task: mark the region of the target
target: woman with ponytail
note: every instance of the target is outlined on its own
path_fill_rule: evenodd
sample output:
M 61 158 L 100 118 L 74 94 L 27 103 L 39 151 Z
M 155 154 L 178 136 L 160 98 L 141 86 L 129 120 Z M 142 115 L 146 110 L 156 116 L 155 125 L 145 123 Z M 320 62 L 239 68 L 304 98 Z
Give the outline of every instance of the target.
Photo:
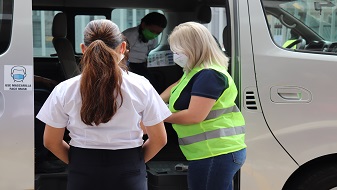
M 125 39 L 116 24 L 108 20 L 93 20 L 87 25 L 84 31 L 84 42 L 80 45 L 83 55 L 81 62 L 82 74 L 61 83 L 55 88 L 36 117 L 46 124 L 44 135 L 44 143 L 47 148 L 65 163 L 69 164 L 67 190 L 89 190 L 98 189 L 102 190 L 113 189 L 143 190 L 147 188 L 145 163 L 155 156 L 166 143 L 166 133 L 163 120 L 172 114 L 150 83 L 143 77 L 127 71 L 122 61 L 127 50 Z M 63 140 L 65 128 L 69 130 L 71 139 L 69 144 Z M 142 138 L 143 132 L 140 124 L 141 120 L 146 129 L 148 138 L 144 143 Z

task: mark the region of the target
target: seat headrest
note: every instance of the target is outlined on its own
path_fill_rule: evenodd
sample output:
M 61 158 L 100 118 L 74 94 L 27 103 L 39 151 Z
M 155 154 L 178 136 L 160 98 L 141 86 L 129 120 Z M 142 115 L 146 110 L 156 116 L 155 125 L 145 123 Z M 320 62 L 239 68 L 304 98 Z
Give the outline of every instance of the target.
M 54 17 L 52 27 L 52 34 L 54 38 L 57 37 L 66 37 L 67 35 L 67 21 L 65 13 L 57 13 Z
M 207 5 L 202 5 L 204 4 L 197 6 L 195 11 L 196 15 L 196 18 L 198 22 L 202 24 L 206 24 L 210 22 L 212 17 L 212 15 L 211 8 Z

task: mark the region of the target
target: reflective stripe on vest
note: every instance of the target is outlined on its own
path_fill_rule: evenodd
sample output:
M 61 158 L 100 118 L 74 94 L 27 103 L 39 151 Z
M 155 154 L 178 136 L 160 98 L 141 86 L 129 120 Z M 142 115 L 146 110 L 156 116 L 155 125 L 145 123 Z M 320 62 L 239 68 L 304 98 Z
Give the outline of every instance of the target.
M 175 124 L 173 122 L 172 126 L 177 133 L 179 146 L 187 160 L 197 160 L 238 151 L 246 147 L 244 142 L 245 136 L 245 121 L 242 114 L 235 105 L 235 100 L 237 96 L 237 90 L 233 80 L 225 68 L 222 66 L 211 64 L 205 69 L 213 69 L 225 76 L 227 87 L 216 101 L 207 116 L 205 120 L 199 123 L 185 125 Z M 171 89 L 171 95 L 169 101 L 169 109 L 174 113 L 180 111 L 174 109 L 174 106 L 181 94 L 195 74 L 201 71 L 205 67 L 195 67 L 188 73 L 185 72 L 178 84 Z
M 227 108 L 216 110 L 211 110 L 210 112 L 205 119 L 206 120 L 213 119 L 219 117 L 220 115 L 232 112 L 240 112 L 239 108 L 235 105 L 234 106 Z
M 178 139 L 179 143 L 179 145 L 187 145 L 203 141 L 215 138 L 218 138 L 223 137 L 237 135 L 246 133 L 245 132 L 245 126 L 236 126 L 238 127 L 225 128 L 221 128 L 213 131 L 209 131 L 204 133 L 186 137 Z

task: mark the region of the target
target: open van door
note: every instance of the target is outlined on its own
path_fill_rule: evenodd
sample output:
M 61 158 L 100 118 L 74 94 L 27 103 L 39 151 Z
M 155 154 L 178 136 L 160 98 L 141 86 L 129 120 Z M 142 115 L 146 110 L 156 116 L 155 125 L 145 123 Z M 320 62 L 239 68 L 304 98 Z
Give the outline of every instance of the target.
M 21 5 L 16 7 L 13 0 L 0 0 L 0 85 L 0 159 L 0 189 L 21 189 L 30 190 L 34 189 L 34 140 L 33 136 L 34 130 L 34 106 L 33 67 L 32 17 L 26 15 L 32 15 L 32 6 L 31 1 L 27 0 L 23 1 L 19 1 Z

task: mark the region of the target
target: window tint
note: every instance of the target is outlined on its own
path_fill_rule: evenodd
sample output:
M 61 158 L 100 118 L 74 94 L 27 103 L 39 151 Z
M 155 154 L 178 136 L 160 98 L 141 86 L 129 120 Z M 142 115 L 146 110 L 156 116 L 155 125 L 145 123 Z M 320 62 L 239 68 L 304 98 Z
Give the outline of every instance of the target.
M 61 11 L 46 11 L 36 10 L 34 11 L 33 12 L 33 45 L 34 57 L 50 57 L 51 54 L 55 54 L 56 53 L 52 43 L 53 36 L 52 35 L 52 25 L 54 16 Z
M 4 53 L 8 48 L 10 43 L 11 37 L 12 24 L 13 16 L 13 0 L 0 0 L 0 54 Z

